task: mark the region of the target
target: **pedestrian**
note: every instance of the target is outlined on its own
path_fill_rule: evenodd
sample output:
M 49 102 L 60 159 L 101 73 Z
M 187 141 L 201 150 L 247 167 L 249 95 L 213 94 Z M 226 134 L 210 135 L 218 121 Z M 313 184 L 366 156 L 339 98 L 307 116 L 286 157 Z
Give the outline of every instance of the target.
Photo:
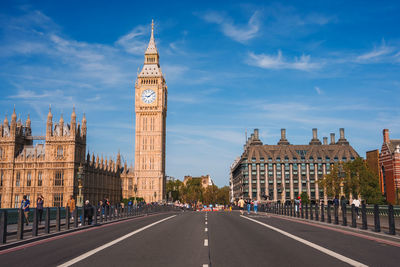
M 43 209 L 44 199 L 42 195 L 38 196 L 36 203 L 36 207 L 38 215 L 39 223 L 40 224 L 41 224 L 43 212 Z
M 251 206 L 251 201 L 250 198 L 247 202 L 247 214 L 249 215 L 250 214 Z
M 258 202 L 256 199 L 254 202 L 254 207 L 253 208 L 256 215 L 258 211 Z
M 298 213 L 300 209 L 300 196 L 298 196 L 296 200 L 295 198 L 295 212 Z
M 68 200 L 66 205 L 66 209 L 69 209 L 71 216 L 72 220 L 75 220 L 74 216 L 74 212 L 76 208 L 76 203 L 74 198 L 73 195 L 70 195 L 70 199 Z
M 84 207 L 85 216 L 84 221 L 85 219 L 85 222 L 87 217 L 88 225 L 90 225 L 92 224 L 93 216 L 93 207 L 90 203 L 88 199 L 87 201 L 86 199 Z
M 339 200 L 337 194 L 333 200 L 333 204 L 336 206 L 339 206 Z
M 360 218 L 359 213 L 360 199 L 359 201 L 357 197 L 355 197 L 352 202 L 353 205 L 354 203 L 355 209 L 357 216 L 358 220 Z
M 239 208 L 240 210 L 242 216 L 244 212 L 244 207 L 245 203 L 243 199 L 244 198 L 240 198 L 240 201 L 239 199 L 238 203 Z
M 22 211 L 20 212 L 24 212 L 24 216 L 26 221 L 26 225 L 29 225 L 29 214 L 30 208 L 29 210 L 30 204 L 30 202 L 28 198 L 27 200 L 27 195 L 25 195 L 24 194 L 23 199 L 21 202 L 21 209 Z

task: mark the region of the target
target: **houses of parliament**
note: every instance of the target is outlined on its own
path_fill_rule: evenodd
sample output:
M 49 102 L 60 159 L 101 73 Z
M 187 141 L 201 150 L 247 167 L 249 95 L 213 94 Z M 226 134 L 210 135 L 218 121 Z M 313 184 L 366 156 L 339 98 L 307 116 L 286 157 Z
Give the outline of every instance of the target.
M 7 115 L 0 127 L 0 208 L 18 208 L 24 194 L 31 200 L 34 207 L 36 197 L 43 195 L 45 202 L 45 206 L 65 206 L 71 194 L 77 199 L 80 185 L 84 200 L 88 200 L 92 203 L 96 203 L 100 200 L 107 198 L 113 203 L 119 203 L 123 198 L 138 197 L 143 197 L 146 202 L 161 201 L 165 196 L 165 154 L 167 95 L 167 87 L 159 63 L 159 56 L 154 37 L 154 24 L 152 23 L 151 37 L 145 53 L 144 65 L 135 82 L 135 110 L 136 114 L 135 141 L 135 168 L 128 168 L 126 163 L 122 164 L 120 152 L 116 159 L 100 157 L 86 152 L 87 121 L 85 116 L 78 122 L 74 107 L 69 122 L 64 121 L 62 114 L 58 121 L 53 121 L 53 116 L 50 108 L 47 117 L 45 136 L 32 136 L 31 123 L 29 115 L 24 123 L 16 116 L 15 107 L 9 123 Z M 34 144 L 34 140 L 44 140 L 44 144 Z

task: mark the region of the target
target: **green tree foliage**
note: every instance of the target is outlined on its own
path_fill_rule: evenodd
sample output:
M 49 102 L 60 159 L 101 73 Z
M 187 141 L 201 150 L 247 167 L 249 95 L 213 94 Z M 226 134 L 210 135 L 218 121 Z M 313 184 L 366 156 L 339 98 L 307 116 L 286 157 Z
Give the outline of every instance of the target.
M 177 201 L 177 200 L 181 201 L 182 197 L 182 188 L 184 185 L 182 184 L 184 183 L 179 180 L 168 180 L 166 184 L 167 199 L 170 201 Z
M 359 196 L 369 204 L 383 204 L 383 199 L 379 185 L 379 179 L 368 167 L 362 158 L 358 158 L 353 161 L 334 164 L 330 174 L 325 175 L 323 179 L 319 180 L 319 184 L 325 188 L 328 196 L 333 197 L 340 194 L 341 190 L 340 190 L 343 185 L 343 191 L 348 199 L 351 193 L 354 198 Z
M 342 169 L 343 171 L 343 165 L 340 163 L 336 164 L 335 163 L 331 169 L 330 174 L 326 174 L 323 179 L 322 179 L 318 181 L 319 185 L 326 190 L 328 196 L 331 197 L 338 196 L 340 193 L 340 186 L 344 179 Z
M 219 189 L 216 185 L 209 186 L 204 189 L 202 185 L 202 179 L 189 179 L 185 185 L 179 180 L 172 181 L 168 181 L 166 185 L 166 190 L 168 198 L 171 194 L 172 199 L 168 199 L 174 201 L 179 201 L 185 203 L 201 203 L 206 205 L 213 204 L 213 205 L 218 204 L 226 205 L 229 204 L 229 187 L 225 186 Z
M 301 203 L 306 204 L 306 203 L 310 203 L 309 197 L 307 193 L 305 192 L 303 192 L 300 197 L 301 197 Z

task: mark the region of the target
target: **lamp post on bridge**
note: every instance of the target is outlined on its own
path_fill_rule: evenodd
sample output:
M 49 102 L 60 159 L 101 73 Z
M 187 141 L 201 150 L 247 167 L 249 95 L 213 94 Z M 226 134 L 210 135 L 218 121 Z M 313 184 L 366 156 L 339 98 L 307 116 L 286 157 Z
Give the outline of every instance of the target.
M 134 186 L 134 190 L 135 196 L 134 203 L 136 206 L 137 202 L 137 194 L 136 196 L 137 190 L 137 184 L 135 184 Z
M 78 169 L 78 174 L 77 172 L 78 180 L 78 193 L 77 202 L 77 206 L 82 207 L 83 205 L 83 193 L 82 195 L 83 183 L 84 169 L 82 165 L 83 164 L 81 164 Z

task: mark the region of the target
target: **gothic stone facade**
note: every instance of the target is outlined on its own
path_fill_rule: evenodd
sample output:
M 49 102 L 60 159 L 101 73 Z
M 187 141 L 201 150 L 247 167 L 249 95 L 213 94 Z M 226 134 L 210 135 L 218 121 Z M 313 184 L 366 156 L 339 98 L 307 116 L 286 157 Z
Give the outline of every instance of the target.
M 382 190 L 388 202 L 394 204 L 396 203 L 399 204 L 400 198 L 400 139 L 389 139 L 389 130 L 384 128 L 383 133 L 383 143 L 381 148 L 381 152 L 379 156 L 380 175 Z
M 313 137 L 308 145 L 291 145 L 286 138 L 286 133 L 285 129 L 281 129 L 281 138 L 277 145 L 263 145 L 259 138 L 258 128 L 253 133 L 244 146 L 244 151 L 241 157 L 231 167 L 231 182 L 232 190 L 231 194 L 232 200 L 238 200 L 240 197 L 261 200 L 263 197 L 273 201 L 283 201 L 292 200 L 306 191 L 311 200 L 318 201 L 322 200 L 326 203 L 328 199 L 326 194 L 323 189 L 318 186 L 318 180 L 322 178 L 324 174 L 329 174 L 333 164 L 340 161 L 344 162 L 352 160 L 359 156 L 355 150 L 350 146 L 344 135 L 344 129 L 340 128 L 340 138 L 336 143 L 334 134 L 331 134 L 331 141 L 328 145 L 328 140 L 325 136 L 322 144 L 317 135 L 317 129 L 313 129 Z
M 87 123 L 84 115 L 81 124 L 76 122 L 75 110 L 73 110 L 70 123 L 65 123 L 62 115 L 58 123 L 53 123 L 51 110 L 49 110 L 46 127 L 46 135 L 42 137 L 32 136 L 31 123 L 29 115 L 24 125 L 13 110 L 10 125 L 7 116 L 0 126 L 0 208 L 10 208 L 19 207 L 23 195 L 27 195 L 32 200 L 32 206 L 35 206 L 35 200 L 39 195 L 43 195 L 45 200 L 45 206 L 65 206 L 67 200 L 71 194 L 76 198 L 78 191 L 78 167 L 82 165 L 84 170 L 83 181 L 83 195 L 85 200 L 89 199 L 93 204 L 106 197 L 113 203 L 119 202 L 121 198 L 121 173 L 127 173 L 121 167 L 119 154 L 116 162 L 93 156 L 91 161 L 89 155 L 85 156 L 86 146 Z M 32 145 L 35 139 L 44 139 L 44 144 Z

